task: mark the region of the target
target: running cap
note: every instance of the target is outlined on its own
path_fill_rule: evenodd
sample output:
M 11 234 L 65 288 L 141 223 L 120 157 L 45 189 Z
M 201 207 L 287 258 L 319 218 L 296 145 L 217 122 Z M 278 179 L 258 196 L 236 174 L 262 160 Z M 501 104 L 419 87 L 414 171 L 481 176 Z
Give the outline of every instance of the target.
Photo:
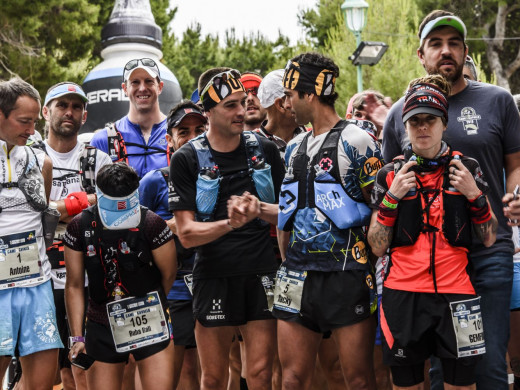
M 102 224 L 109 230 L 119 230 L 135 228 L 140 224 L 141 214 L 139 199 L 139 193 L 137 189 L 129 195 L 122 197 L 112 197 L 103 193 L 98 187 L 96 187 L 97 201 L 97 206 Z
M 430 114 L 445 118 L 447 123 L 448 117 L 448 104 L 446 96 L 443 93 L 436 85 L 428 83 L 415 84 L 411 89 L 409 89 L 405 97 L 402 118 L 404 123 L 413 116 L 417 114 Z
M 201 110 L 190 107 L 184 107 L 186 108 L 181 108 L 176 111 L 169 117 L 167 127 L 169 129 L 179 126 L 183 119 L 188 116 L 194 116 L 199 118 L 205 123 L 207 122 L 207 118 L 203 114 Z
M 295 61 L 289 60 L 285 68 L 285 71 L 283 79 L 283 85 L 285 88 L 299 91 L 307 93 L 312 93 L 318 96 L 328 96 L 334 94 L 335 80 L 334 72 L 333 70 L 307 63 L 301 64 Z
M 262 107 L 267 108 L 273 105 L 275 100 L 284 96 L 283 79 L 284 73 L 284 69 L 277 69 L 267 74 L 263 79 L 258 89 L 258 96 L 260 103 Z
M 88 102 L 88 98 L 87 98 L 85 93 L 82 88 L 78 85 L 74 83 L 70 82 L 63 82 L 65 83 L 60 83 L 50 90 L 48 92 L 45 98 L 44 105 L 45 107 L 49 103 L 54 99 L 70 94 L 75 95 L 81 98 L 85 104 Z
M 421 34 L 420 41 L 420 46 L 422 46 L 424 39 L 428 36 L 430 32 L 436 28 L 443 26 L 450 26 L 456 29 L 462 36 L 464 41 L 466 40 L 467 32 L 466 26 L 461 19 L 457 17 L 452 15 L 442 16 L 432 20 L 427 23 L 424 27 Z
M 146 71 L 151 77 L 160 79 L 160 72 L 157 63 L 153 59 L 149 58 L 142 58 L 140 59 L 135 59 L 128 61 L 124 68 L 123 81 L 126 82 L 131 76 L 134 71 L 138 69 L 142 69 Z

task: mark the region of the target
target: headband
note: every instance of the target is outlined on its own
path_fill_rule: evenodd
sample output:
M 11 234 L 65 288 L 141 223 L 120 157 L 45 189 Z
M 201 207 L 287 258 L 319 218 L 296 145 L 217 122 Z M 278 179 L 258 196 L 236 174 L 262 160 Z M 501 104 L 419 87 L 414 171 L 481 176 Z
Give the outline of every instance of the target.
M 312 93 L 318 96 L 329 96 L 334 93 L 335 81 L 334 71 L 323 67 L 305 63 L 302 64 L 289 60 L 285 68 L 285 72 L 283 78 L 283 85 L 285 88 L 299 91 L 307 93 Z
M 232 69 L 228 71 L 216 74 L 207 84 L 200 94 L 201 101 L 205 111 L 207 111 L 215 106 L 220 102 L 230 95 L 237 92 L 245 92 L 245 88 L 240 80 L 240 73 L 236 70 Z
M 405 97 L 402 116 L 404 124 L 410 117 L 417 114 L 428 113 L 437 116 L 443 117 L 448 121 L 448 104 L 446 96 L 443 93 L 436 85 L 427 83 L 421 83 L 415 85 L 409 89 Z

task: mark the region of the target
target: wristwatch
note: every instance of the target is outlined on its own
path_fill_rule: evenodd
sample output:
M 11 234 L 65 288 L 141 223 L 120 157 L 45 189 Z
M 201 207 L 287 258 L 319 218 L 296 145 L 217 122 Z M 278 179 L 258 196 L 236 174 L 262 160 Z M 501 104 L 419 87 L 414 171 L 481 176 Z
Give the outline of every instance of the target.
M 69 349 L 73 347 L 72 346 L 77 342 L 80 342 L 85 343 L 85 338 L 82 336 L 70 336 L 68 342 L 69 346 L 68 344 Z
M 481 194 L 481 195 L 477 197 L 477 198 L 470 202 L 471 206 L 471 207 L 478 208 L 482 208 L 487 205 L 487 200 L 485 195 Z

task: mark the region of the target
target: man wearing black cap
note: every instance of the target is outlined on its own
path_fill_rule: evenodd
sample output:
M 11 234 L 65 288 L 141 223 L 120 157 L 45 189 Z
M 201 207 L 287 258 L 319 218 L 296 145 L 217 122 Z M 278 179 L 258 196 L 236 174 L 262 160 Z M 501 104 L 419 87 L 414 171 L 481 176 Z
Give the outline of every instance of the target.
M 194 326 L 192 304 L 192 297 L 188 286 L 193 267 L 195 253 L 193 249 L 183 248 L 176 235 L 174 237 L 177 250 L 177 257 L 179 265 L 175 281 L 167 297 L 171 315 L 175 319 L 172 323 L 175 356 L 174 361 L 174 389 L 178 384 L 183 388 L 196 389 L 200 387 L 197 369 L 197 352 L 194 331 Z M 168 127 L 166 137 L 169 150 L 173 153 L 190 140 L 204 133 L 207 120 L 198 106 L 190 100 L 184 100 L 172 108 L 168 116 Z M 173 196 L 169 178 L 170 166 L 156 170 L 150 171 L 141 179 L 139 187 L 140 203 L 156 213 L 164 219 L 174 234 L 177 232 L 175 218 L 169 208 L 169 195 Z
M 73 216 L 81 212 L 84 208 L 96 203 L 95 186 L 95 177 L 102 166 L 113 163 L 106 153 L 77 141 L 78 131 L 87 119 L 87 99 L 85 93 L 79 85 L 71 82 L 61 82 L 49 88 L 45 100 L 42 113 L 46 121 L 46 127 L 47 139 L 43 142 L 42 147 L 53 162 L 53 176 L 50 200 L 56 202 L 58 210 L 61 214 L 53 245 L 46 249 L 52 267 L 51 273 L 58 325 L 58 329 L 63 342 L 66 347 L 60 350 L 59 359 L 59 364 L 62 381 L 65 390 L 75 388 L 86 388 L 86 382 L 77 384 L 72 376 L 70 361 L 68 359 L 68 339 L 69 335 L 64 302 L 64 292 L 66 277 L 66 272 L 63 254 L 64 248 L 62 240 L 67 224 Z M 75 368 L 75 379 L 82 371 Z
M 428 74 L 440 73 L 451 83 L 451 93 L 449 97 L 449 119 L 444 139 L 453 148 L 478 160 L 490 187 L 488 195 L 490 203 L 499 222 L 496 243 L 488 248 L 475 241 L 470 251 L 470 265 L 472 269 L 472 279 L 476 292 L 482 297 L 481 302 L 486 344 L 486 353 L 477 368 L 477 388 L 482 389 L 507 389 L 508 385 L 505 359 L 509 329 L 509 307 L 513 272 L 511 230 L 510 226 L 520 219 L 520 201 L 513 201 L 512 193 L 515 185 L 520 183 L 520 118 L 512 96 L 501 88 L 465 79 L 462 71 L 468 51 L 466 43 L 466 27 L 460 19 L 449 12 L 438 10 L 426 15 L 419 28 L 420 46 L 416 53 Z M 384 126 L 383 152 L 385 161 L 390 161 L 402 152 L 407 143 L 402 118 L 403 98 L 391 108 Z M 504 170 L 506 181 L 505 185 L 507 192 L 504 197 Z
M 90 144 L 109 154 L 113 161 L 125 161 L 136 170 L 141 179 L 149 171 L 167 166 L 169 162 L 165 138 L 166 130 L 166 115 L 160 111 L 159 98 L 164 84 L 160 78 L 160 71 L 155 61 L 149 58 L 142 58 L 129 61 L 124 68 L 122 88 L 130 102 L 128 115 L 115 122 L 94 135 Z
M 272 297 L 273 280 L 277 265 L 269 236 L 269 222 L 276 222 L 276 203 L 283 173 L 283 164 L 275 144 L 244 129 L 246 93 L 238 71 L 227 68 L 213 68 L 202 74 L 199 80 L 199 94 L 210 125 L 206 133 L 190 141 L 173 154 L 171 168 L 171 179 L 173 186 L 172 208 L 176 218 L 178 237 L 184 247 L 198 247 L 193 272 L 193 310 L 196 321 L 195 332 L 202 369 L 202 388 L 227 389 L 230 349 L 235 327 L 240 329 L 246 350 L 247 382 L 250 389 L 271 389 L 272 367 L 275 345 L 275 322 L 269 310 L 268 300 Z M 236 205 L 236 195 L 245 195 L 242 203 Z M 234 210 L 228 215 L 229 200 Z
M 278 228 L 283 231 L 280 241 L 283 263 L 277 274 L 273 314 L 278 320 L 278 339 L 284 389 L 309 388 L 320 342 L 324 333 L 330 332 L 338 347 L 341 366 L 350 388 L 372 389 L 376 387 L 372 359 L 375 331 L 375 319 L 372 314 L 375 310 L 375 282 L 368 260 L 368 252 L 364 230 L 369 223 L 370 211 L 367 205 L 377 170 L 383 165 L 378 146 L 367 132 L 342 120 L 335 110 L 334 103 L 338 96 L 335 90 L 335 82 L 340 70 L 333 61 L 317 53 L 304 53 L 290 60 L 286 66 L 283 81 L 286 98 L 285 107 L 293 113 L 298 124 L 312 123 L 312 131 L 299 135 L 288 144 L 286 153 L 287 171 L 280 194 Z

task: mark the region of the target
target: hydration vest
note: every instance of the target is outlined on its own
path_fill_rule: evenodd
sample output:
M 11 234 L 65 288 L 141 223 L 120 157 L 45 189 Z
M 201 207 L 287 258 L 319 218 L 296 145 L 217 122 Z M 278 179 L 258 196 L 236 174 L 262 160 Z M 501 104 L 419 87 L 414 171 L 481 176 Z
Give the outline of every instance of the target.
M 58 179 L 63 180 L 70 176 L 74 176 L 76 174 L 80 174 L 81 184 L 84 190 L 88 194 L 93 194 L 96 192 L 95 187 L 96 183 L 95 178 L 96 180 L 95 167 L 96 169 L 97 148 L 89 145 L 85 145 L 79 157 L 79 170 L 63 168 L 53 166 L 53 170 L 67 171 L 71 173 L 58 177 L 53 177 L 53 179 Z M 33 143 L 33 147 L 42 150 L 47 154 L 46 146 L 44 142 Z
M 144 236 L 143 226 L 148 208 L 141 206 L 141 220 L 137 228 L 122 230 L 112 230 L 104 229 L 98 214 L 97 206 L 91 206 L 82 212 L 80 219 L 81 232 L 84 232 L 84 240 L 83 255 L 85 268 L 89 279 L 89 294 L 93 301 L 99 304 L 106 302 L 112 299 L 114 287 L 119 286 L 125 295 L 140 296 L 157 289 L 162 290 L 160 272 L 153 260 L 152 252 Z M 112 243 L 117 243 L 117 248 L 112 247 Z
M 0 188 L 19 188 L 29 205 L 36 211 L 40 212 L 45 210 L 47 206 L 47 200 L 46 196 L 43 176 L 36 155 L 32 149 L 27 146 L 23 146 L 26 153 L 26 158 L 22 172 L 18 178 L 17 182 L 8 182 L 0 183 Z
M 426 215 L 426 221 L 430 220 L 429 215 L 431 205 L 437 196 L 442 195 L 443 212 L 442 231 L 447 241 L 453 246 L 469 248 L 472 242 L 472 226 L 468 199 L 449 184 L 449 163 L 444 165 L 444 169 L 441 188 L 437 189 L 424 189 L 418 180 L 415 194 L 408 194 L 399 202 L 398 215 L 393 231 L 392 248 L 396 247 L 412 245 L 416 242 L 420 234 L 426 232 L 439 232 L 438 228 L 425 222 L 423 216 Z M 406 162 L 402 155 L 393 160 L 396 174 Z M 471 168 L 471 159 L 462 156 L 461 160 L 466 167 Z M 452 157 L 458 152 L 452 152 Z
M 307 145 L 311 132 L 305 135 L 297 151 L 291 158 L 292 162 L 282 184 L 280 195 L 278 219 L 278 228 L 285 231 L 291 231 L 293 219 L 297 210 L 307 208 L 316 208 L 340 229 L 347 229 L 353 227 L 366 225 L 370 222 L 371 210 L 363 200 L 354 199 L 343 185 L 340 176 L 338 164 L 338 143 L 340 139 L 341 133 L 348 124 L 357 124 L 354 122 L 344 120 L 328 132 L 317 154 L 310 160 L 307 154 Z
M 195 152 L 197 158 L 198 170 L 196 202 L 197 208 L 197 220 L 202 221 L 210 221 L 214 220 L 214 215 L 220 192 L 220 187 L 221 175 L 218 167 L 207 139 L 206 134 L 202 134 L 188 142 Z M 247 173 L 251 179 L 257 194 L 260 200 L 269 203 L 274 203 L 276 199 L 275 197 L 270 165 L 266 163 L 264 152 L 259 138 L 260 136 L 248 131 L 244 131 L 241 135 L 241 141 L 245 147 L 248 168 Z M 255 161 L 264 161 L 265 167 L 258 169 L 254 167 Z
M 113 162 L 117 162 L 122 161 L 129 165 L 128 156 L 143 156 L 160 153 L 165 153 L 167 158 L 167 164 L 169 167 L 170 163 L 171 155 L 174 151 L 138 143 L 126 142 L 121 134 L 117 129 L 114 123 L 108 123 L 106 126 L 107 131 L 108 153 Z M 136 146 L 144 149 L 144 153 L 138 153 L 128 154 L 126 147 L 127 146 Z

